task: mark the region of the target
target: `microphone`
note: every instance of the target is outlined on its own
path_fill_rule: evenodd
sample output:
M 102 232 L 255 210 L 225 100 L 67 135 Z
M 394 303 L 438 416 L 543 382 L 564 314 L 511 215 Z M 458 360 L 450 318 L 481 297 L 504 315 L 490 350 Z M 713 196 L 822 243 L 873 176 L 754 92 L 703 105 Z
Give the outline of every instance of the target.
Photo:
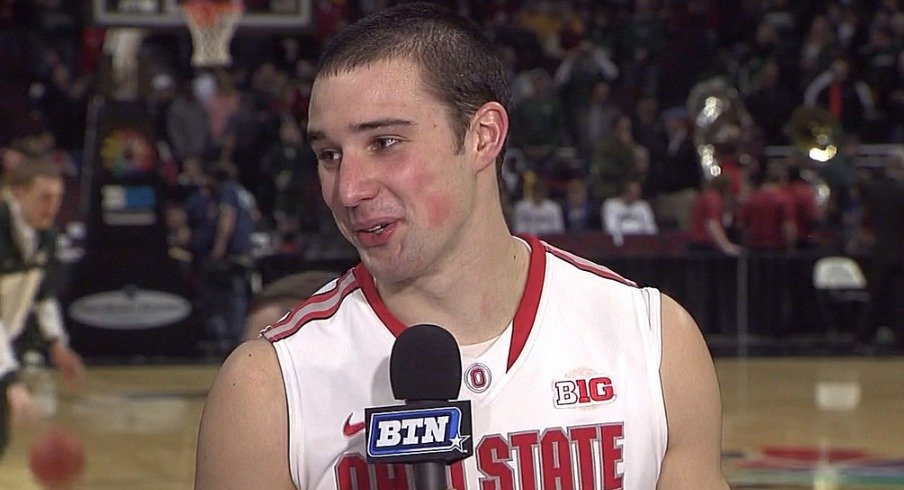
M 449 401 L 458 397 L 461 384 L 461 362 L 459 348 L 453 336 L 446 330 L 436 325 L 423 324 L 409 327 L 400 334 L 393 346 L 390 359 L 390 380 L 394 398 L 405 401 L 405 405 L 365 408 L 367 451 L 367 463 L 404 463 L 413 465 L 416 490 L 447 490 L 446 466 L 469 456 L 473 453 L 470 401 Z

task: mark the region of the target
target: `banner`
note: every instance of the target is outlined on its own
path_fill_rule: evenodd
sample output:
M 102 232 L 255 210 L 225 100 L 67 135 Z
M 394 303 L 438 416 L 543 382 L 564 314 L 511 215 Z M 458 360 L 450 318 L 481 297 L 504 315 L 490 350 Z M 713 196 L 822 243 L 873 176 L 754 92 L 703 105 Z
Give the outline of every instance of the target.
M 164 212 L 165 188 L 159 174 L 153 127 L 143 101 L 121 101 L 99 98 L 92 103 L 82 185 L 83 214 L 86 224 L 83 257 L 70 265 L 67 291 L 63 299 L 72 346 L 84 356 L 194 355 L 201 326 L 193 309 L 183 265 L 169 256 Z

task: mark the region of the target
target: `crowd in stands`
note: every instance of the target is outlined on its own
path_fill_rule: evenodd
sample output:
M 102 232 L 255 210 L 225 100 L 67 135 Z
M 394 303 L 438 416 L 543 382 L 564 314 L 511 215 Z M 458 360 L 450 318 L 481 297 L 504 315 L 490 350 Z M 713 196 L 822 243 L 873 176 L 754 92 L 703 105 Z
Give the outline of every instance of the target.
M 717 161 L 731 178 L 730 205 L 738 209 L 767 174 L 763 146 L 795 143 L 786 131 L 794 109 L 803 104 L 825 109 L 843 131 L 842 154 L 821 172 L 836 196 L 832 218 L 839 226 L 854 194 L 857 142 L 901 143 L 903 139 L 904 13 L 896 0 L 791 2 L 781 0 L 740 2 L 690 1 L 512 1 L 452 2 L 469 13 L 494 36 L 510 70 L 513 101 L 506 184 L 512 203 L 513 229 L 550 233 L 600 228 L 614 235 L 622 233 L 615 211 L 635 208 L 608 199 L 649 201 L 657 225 L 641 227 L 644 232 L 673 229 L 692 231 L 691 220 L 705 177 L 698 162 L 694 134 L 697 107 L 689 107 L 688 98 L 697 83 L 719 76 L 736 89 L 750 117 L 723 128 L 730 136 L 717 141 Z M 237 38 L 232 47 L 235 63 L 225 69 L 198 73 L 187 62 L 191 47 L 185 34 L 150 34 L 140 52 L 148 80 L 147 99 L 157 138 L 166 142 L 178 173 L 202 160 L 219 159 L 234 163 L 239 182 L 255 196 L 267 226 L 290 248 L 303 233 L 315 232 L 326 222 L 318 209 L 314 161 L 302 138 L 308 94 L 318 50 L 338 28 L 382 2 L 315 1 L 315 29 L 292 36 Z M 102 91 L 103 29 L 92 26 L 85 6 L 57 0 L 4 0 L 0 5 L 0 48 L 4 69 L 2 142 L 7 155 L 51 153 L 74 174 L 81 164 L 89 98 Z M 813 217 L 810 204 L 795 212 L 798 236 L 805 238 Z M 785 167 L 794 174 L 807 173 L 815 166 L 804 157 Z M 620 192 L 640 183 L 643 195 L 627 198 Z M 538 226 L 536 213 L 558 215 Z
M 454 0 L 445 3 L 466 12 L 489 32 L 508 66 L 512 90 L 511 131 L 503 178 L 513 230 L 547 234 L 601 230 L 615 237 L 636 233 L 684 232 L 697 245 L 732 254 L 745 246 L 785 249 L 812 245 L 820 230 L 830 229 L 853 250 L 858 246 L 859 201 L 869 175 L 857 171 L 860 143 L 904 143 L 904 9 L 900 0 L 748 0 Z M 205 161 L 230 162 L 237 182 L 254 197 L 261 219 L 257 226 L 274 233 L 282 250 L 299 250 L 308 236 L 329 230 L 330 220 L 319 201 L 314 156 L 304 142 L 308 96 L 318 53 L 334 32 L 356 18 L 393 1 L 316 0 L 311 30 L 295 33 L 239 35 L 232 41 L 233 64 L 214 70 L 196 70 L 189 63 L 192 46 L 187 32 L 148 32 L 139 51 L 141 86 L 157 138 L 165 144 L 159 155 L 173 189 L 171 201 L 177 208 L 188 198 L 184 189 Z M 89 103 L 94 95 L 108 93 L 103 46 L 109 30 L 92 25 L 89 3 L 54 0 L 0 0 L 0 138 L 4 165 L 47 154 L 76 177 L 82 165 Z M 819 164 L 801 154 L 776 163 L 766 162 L 765 146 L 802 144 L 789 124 L 800 106 L 812 107 L 828 117 L 840 151 L 828 164 Z M 716 81 L 722 84 L 734 114 L 707 134 L 721 176 L 717 180 L 699 160 L 701 97 Z M 828 203 L 818 202 L 816 176 L 832 190 Z

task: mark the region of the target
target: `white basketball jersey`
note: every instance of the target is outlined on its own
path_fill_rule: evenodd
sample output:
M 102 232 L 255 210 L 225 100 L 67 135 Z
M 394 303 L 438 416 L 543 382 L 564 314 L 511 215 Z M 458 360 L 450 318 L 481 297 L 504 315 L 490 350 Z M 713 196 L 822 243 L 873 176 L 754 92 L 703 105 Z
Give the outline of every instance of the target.
M 666 448 L 667 428 L 659 371 L 661 348 L 660 295 L 656 289 L 640 288 L 607 269 L 527 236 L 531 252 L 528 281 L 513 322 L 501 337 L 473 357 L 464 348 L 461 399 L 472 400 L 474 455 L 450 467 L 449 486 L 458 490 L 611 489 L 655 489 Z M 359 264 L 263 332 L 277 352 L 287 393 L 291 476 L 300 489 L 413 489 L 412 476 L 404 465 L 369 465 L 365 462 L 364 407 L 402 404 L 393 398 L 389 380 L 389 356 L 396 337 L 405 327 L 384 305 L 367 270 Z

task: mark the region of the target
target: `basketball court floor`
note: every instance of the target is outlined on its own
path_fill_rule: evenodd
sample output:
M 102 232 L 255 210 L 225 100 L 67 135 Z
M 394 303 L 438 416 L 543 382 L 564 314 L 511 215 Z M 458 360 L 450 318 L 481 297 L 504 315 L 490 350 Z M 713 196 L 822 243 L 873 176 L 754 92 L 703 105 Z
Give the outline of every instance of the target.
M 716 360 L 724 407 L 723 467 L 734 489 L 904 489 L 904 357 L 844 357 L 796 358 L 721 358 Z M 76 489 L 106 490 L 121 489 L 174 490 L 192 488 L 197 430 L 205 396 L 217 370 L 215 365 L 93 367 L 81 391 L 61 393 L 57 421 L 78 434 L 86 446 L 86 474 Z M 28 469 L 28 450 L 33 434 L 15 433 L 9 451 L 0 465 L 0 490 L 39 490 Z

